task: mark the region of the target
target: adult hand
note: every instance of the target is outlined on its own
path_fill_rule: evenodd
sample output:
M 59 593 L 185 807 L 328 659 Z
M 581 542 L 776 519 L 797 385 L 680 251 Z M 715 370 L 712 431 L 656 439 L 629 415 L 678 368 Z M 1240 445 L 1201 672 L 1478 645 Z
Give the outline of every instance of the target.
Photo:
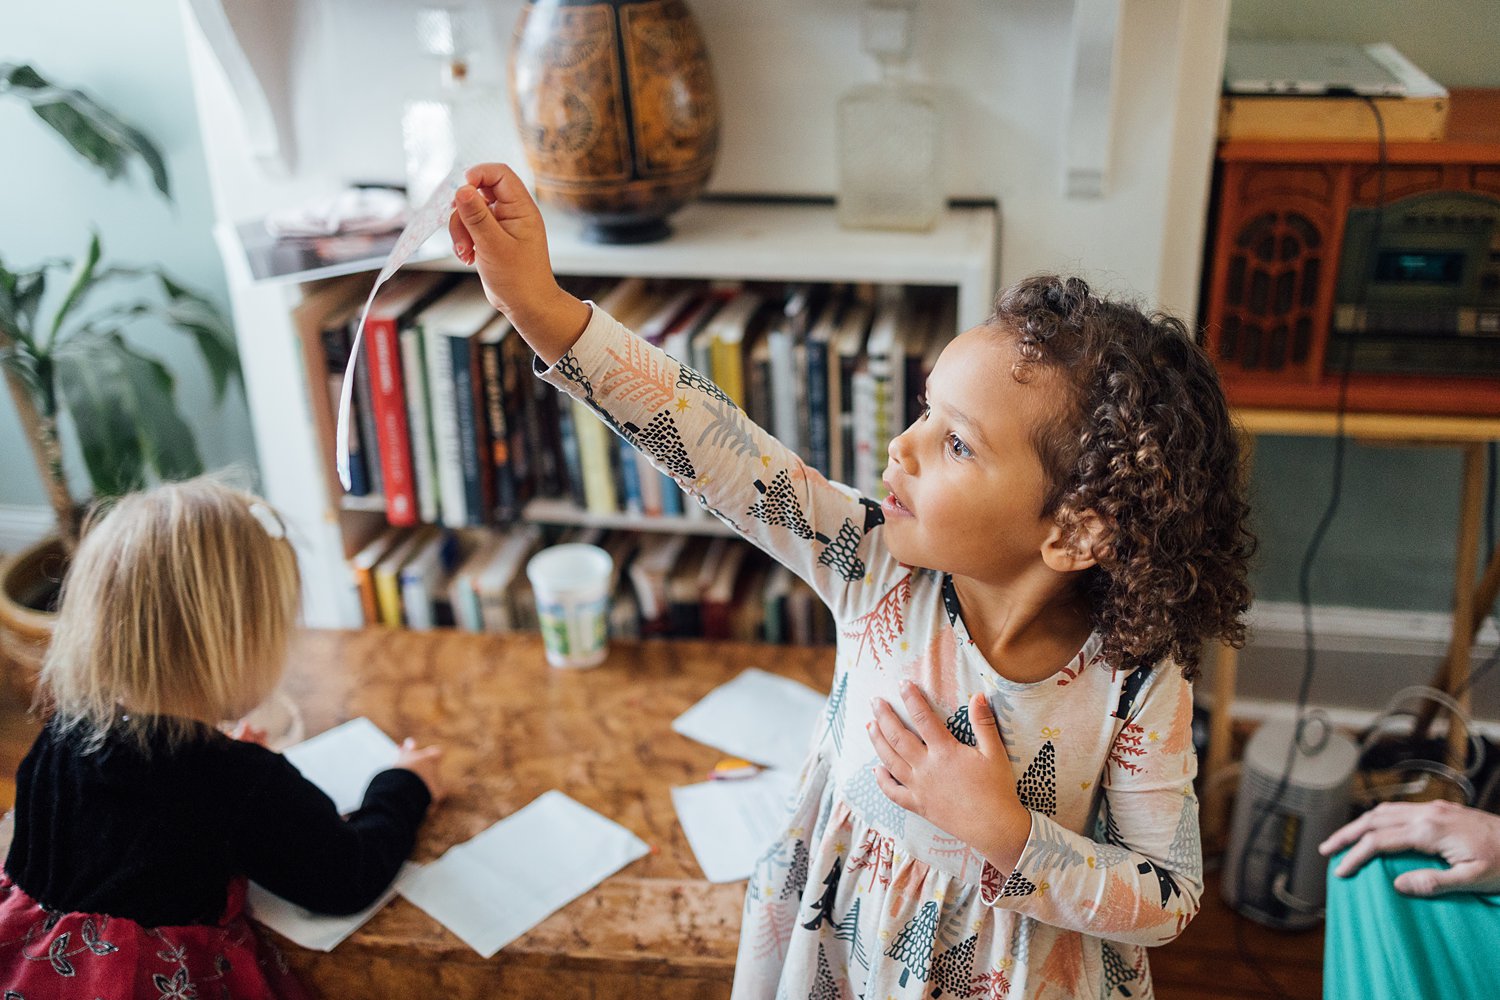
M 465 176 L 467 183 L 456 192 L 448 229 L 458 258 L 475 267 L 491 304 L 504 313 L 546 364 L 554 364 L 573 344 L 591 319 L 589 307 L 559 287 L 551 268 L 543 219 L 527 188 L 508 165 L 487 162 L 469 169 Z
M 1414 896 L 1431 896 L 1457 891 L 1484 893 L 1500 892 L 1500 816 L 1441 800 L 1419 803 L 1382 803 L 1335 832 L 1319 846 L 1320 853 L 1327 857 L 1353 843 L 1334 871 L 1340 877 L 1352 876 L 1375 855 L 1412 850 L 1438 856 L 1449 865 L 1447 869 L 1433 867 L 1404 872 L 1393 881 L 1397 891 Z
M 981 693 L 972 696 L 968 712 L 978 746 L 970 747 L 953 736 L 920 689 L 909 681 L 902 681 L 901 697 L 916 730 L 908 729 L 885 700 L 874 699 L 875 720 L 866 726 L 882 765 L 874 773 L 881 791 L 894 803 L 921 816 L 980 852 L 995 868 L 1005 874 L 1013 870 L 1030 834 L 1031 816 L 1017 796 L 1013 769 L 990 705 Z
M 414 739 L 408 737 L 402 743 L 394 766 L 412 771 L 424 781 L 435 805 L 446 796 L 446 790 L 440 778 L 439 767 L 444 748 L 437 746 L 418 747 Z

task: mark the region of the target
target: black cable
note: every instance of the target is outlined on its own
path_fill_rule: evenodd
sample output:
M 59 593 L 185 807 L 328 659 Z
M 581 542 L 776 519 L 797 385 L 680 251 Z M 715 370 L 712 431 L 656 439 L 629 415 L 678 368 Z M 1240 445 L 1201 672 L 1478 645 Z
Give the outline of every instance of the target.
M 1333 468 L 1328 501 L 1305 551 L 1299 568 L 1298 593 L 1303 615 L 1305 659 L 1296 702 L 1293 736 L 1279 780 L 1270 797 L 1260 808 L 1242 847 L 1237 873 L 1235 899 L 1244 906 L 1249 856 L 1263 828 L 1286 793 L 1306 721 L 1306 709 L 1316 665 L 1315 635 L 1312 620 L 1311 572 L 1318 553 L 1342 501 L 1344 466 L 1347 448 L 1346 422 L 1349 386 L 1358 326 L 1350 331 L 1340 365 L 1333 443 Z M 1386 132 L 1382 114 L 1374 99 L 1363 97 L 1375 118 L 1378 140 L 1377 192 L 1372 247 L 1378 247 L 1382 234 L 1386 194 L 1387 164 Z M 1234 921 L 1236 949 L 1240 958 L 1277 1000 L 1290 1000 L 1287 992 L 1251 952 L 1244 936 L 1244 916 L 1238 915 Z M 1330 328 L 1328 335 L 1331 342 L 1334 333 Z

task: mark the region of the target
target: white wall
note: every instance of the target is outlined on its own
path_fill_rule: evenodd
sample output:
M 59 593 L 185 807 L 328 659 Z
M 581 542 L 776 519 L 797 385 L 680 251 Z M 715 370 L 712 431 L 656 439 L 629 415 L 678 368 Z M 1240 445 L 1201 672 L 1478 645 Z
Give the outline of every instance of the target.
M 165 153 L 174 187 L 175 206 L 158 197 L 143 169 L 112 185 L 86 164 L 19 101 L 0 97 L 0 255 L 11 269 L 30 266 L 50 256 L 76 257 L 86 248 L 91 227 L 100 233 L 108 259 L 118 263 L 157 263 L 226 306 L 228 299 L 223 272 L 210 232 L 212 213 L 186 61 L 182 27 L 174 5 L 163 3 L 125 4 L 81 0 L 66 4 L 8 4 L 0 37 L 0 61 L 30 62 L 51 81 L 84 89 L 150 135 Z M 195 428 L 200 451 L 209 467 L 256 461 L 243 396 L 233 389 L 222 409 L 214 406 L 208 377 L 185 337 L 165 329 L 134 326 L 132 341 L 166 360 L 178 377 L 179 405 Z M 8 393 L 0 395 L 0 505 L 27 507 L 46 503 Z M 75 449 L 68 450 L 75 490 L 82 494 L 88 485 Z M 65 284 L 66 274 L 53 278 L 58 291 Z
M 1212 81 L 1216 78 L 1227 7 L 1218 0 L 1130 0 L 1122 11 L 1123 59 L 1111 190 L 1103 200 L 1069 200 L 1060 193 L 1072 5 L 929 0 L 919 7 L 916 73 L 944 96 L 947 182 L 950 195 L 997 197 L 1004 213 L 1001 283 L 1040 269 L 1083 270 L 1114 291 L 1131 293 L 1190 312 L 1195 302 L 1203 195 L 1211 146 L 1207 133 L 1188 136 L 1189 154 L 1173 159 L 1178 104 L 1190 104 L 1199 123 L 1212 121 Z M 318 4 L 283 2 L 281 19 L 299 28 L 271 30 L 286 37 L 297 150 L 291 175 L 272 179 L 255 166 L 219 71 L 205 59 L 194 62 L 216 209 L 221 218 L 241 219 L 356 178 L 401 178 L 400 106 L 435 74 L 416 54 L 411 27 L 414 5 L 403 0 L 327 0 Z M 691 5 L 704 30 L 720 91 L 724 132 L 713 189 L 721 191 L 832 194 L 836 172 L 833 130 L 836 100 L 847 87 L 875 78 L 875 64 L 859 50 L 857 0 L 823 2 L 698 0 Z M 475 71 L 498 88 L 510 30 L 523 7 L 519 0 L 489 3 L 493 47 Z M 516 151 L 508 122 L 496 131 L 500 149 Z M 1173 203 L 1192 208 L 1174 218 L 1169 249 L 1167 223 Z

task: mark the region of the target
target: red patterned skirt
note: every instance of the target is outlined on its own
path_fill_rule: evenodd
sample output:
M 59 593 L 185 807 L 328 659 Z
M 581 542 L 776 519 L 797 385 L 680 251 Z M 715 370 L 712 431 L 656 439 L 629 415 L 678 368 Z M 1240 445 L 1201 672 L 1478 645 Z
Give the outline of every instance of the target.
M 73 1000 L 198 1000 L 279 998 L 283 1000 L 305 1000 L 309 995 L 290 972 L 280 951 L 257 935 L 244 916 L 245 880 L 231 882 L 224 918 L 216 925 L 145 927 L 125 918 L 51 911 L 44 908 L 0 872 L 0 987 L 6 1000 Z

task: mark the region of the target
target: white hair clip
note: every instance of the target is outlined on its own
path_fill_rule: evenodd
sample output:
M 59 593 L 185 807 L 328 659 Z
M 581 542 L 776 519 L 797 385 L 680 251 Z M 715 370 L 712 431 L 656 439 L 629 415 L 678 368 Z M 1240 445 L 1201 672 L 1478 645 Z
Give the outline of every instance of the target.
M 264 502 L 256 501 L 249 504 L 249 511 L 261 525 L 269 536 L 274 539 L 284 539 L 286 535 L 286 527 L 278 512 Z

